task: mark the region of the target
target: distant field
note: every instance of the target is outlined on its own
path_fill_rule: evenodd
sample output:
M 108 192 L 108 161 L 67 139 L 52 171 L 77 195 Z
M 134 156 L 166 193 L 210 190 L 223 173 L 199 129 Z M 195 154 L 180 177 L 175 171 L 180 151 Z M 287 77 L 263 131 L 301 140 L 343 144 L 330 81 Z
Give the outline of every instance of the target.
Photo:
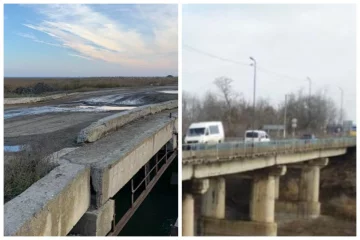
M 105 88 L 131 87 L 154 86 L 177 85 L 178 81 L 178 77 L 93 77 L 89 78 L 4 78 L 4 93 L 5 97 L 15 97 L 32 96 L 47 95 L 53 92 L 76 91 L 87 91 Z

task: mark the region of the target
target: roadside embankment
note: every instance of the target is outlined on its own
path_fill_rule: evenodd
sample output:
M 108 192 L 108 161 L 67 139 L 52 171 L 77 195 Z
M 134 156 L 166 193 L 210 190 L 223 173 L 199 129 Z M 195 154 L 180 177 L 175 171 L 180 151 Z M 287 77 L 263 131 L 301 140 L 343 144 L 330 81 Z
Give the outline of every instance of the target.
M 79 93 L 76 92 L 72 93 L 64 93 L 51 95 L 47 96 L 39 97 L 30 97 L 12 98 L 4 98 L 4 105 L 5 105 L 26 104 L 45 101 L 57 99 L 78 94 Z

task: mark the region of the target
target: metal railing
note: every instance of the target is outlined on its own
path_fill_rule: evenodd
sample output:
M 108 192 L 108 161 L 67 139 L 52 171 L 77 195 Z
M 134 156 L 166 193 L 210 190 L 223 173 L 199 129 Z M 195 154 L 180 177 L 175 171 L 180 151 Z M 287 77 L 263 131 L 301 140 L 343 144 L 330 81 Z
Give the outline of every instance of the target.
M 323 149 L 346 147 L 355 146 L 356 144 L 356 137 L 340 137 L 338 138 L 308 139 L 296 139 L 274 140 L 267 142 L 247 142 L 243 141 L 227 142 L 215 144 L 184 144 L 182 148 L 183 152 L 183 160 L 192 158 L 210 156 L 219 158 L 224 155 L 229 156 L 244 156 L 256 154 L 268 154 L 282 152 L 290 152 L 307 151 Z
M 144 167 L 144 176 L 140 182 L 136 186 L 134 183 L 134 178 L 131 179 L 131 206 L 116 224 L 115 221 L 115 214 L 112 224 L 112 231 L 106 236 L 117 236 L 138 208 L 166 170 L 177 156 L 178 154 L 178 149 L 169 150 L 166 143 L 163 151 L 160 151 L 155 154 L 155 162 L 154 166 L 150 169 L 149 161 Z M 142 190 L 139 196 L 135 197 L 135 192 Z M 161 154 L 161 157 L 158 156 Z

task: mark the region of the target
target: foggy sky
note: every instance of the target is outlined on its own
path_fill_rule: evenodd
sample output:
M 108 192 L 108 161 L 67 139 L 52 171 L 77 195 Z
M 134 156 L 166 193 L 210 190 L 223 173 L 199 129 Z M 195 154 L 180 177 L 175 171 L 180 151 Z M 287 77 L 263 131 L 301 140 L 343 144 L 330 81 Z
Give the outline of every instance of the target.
M 275 107 L 284 99 L 285 94 L 303 89 L 304 94 L 308 94 L 309 83 L 306 79 L 308 75 L 312 80 L 312 94 L 324 90 L 334 101 L 340 109 L 340 86 L 344 91 L 344 109 L 346 113 L 344 119 L 356 120 L 355 108 L 356 104 L 356 75 L 355 62 L 356 58 L 355 5 L 255 5 L 239 4 L 235 5 L 183 5 L 183 90 L 203 96 L 206 91 L 210 90 L 214 92 L 216 88 L 213 82 L 216 77 L 225 76 L 234 79 L 234 90 L 241 92 L 246 99 L 252 102 L 253 86 L 253 69 L 249 56 L 255 57 L 258 64 L 256 98 L 267 98 Z M 206 56 L 187 48 L 187 46 L 221 57 L 238 61 L 239 65 Z M 284 75 L 272 74 L 269 71 Z

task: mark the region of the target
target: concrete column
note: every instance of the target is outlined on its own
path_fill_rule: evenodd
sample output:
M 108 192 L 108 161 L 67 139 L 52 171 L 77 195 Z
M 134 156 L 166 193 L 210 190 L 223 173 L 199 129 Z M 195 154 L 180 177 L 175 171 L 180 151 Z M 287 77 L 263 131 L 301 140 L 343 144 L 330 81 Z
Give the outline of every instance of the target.
M 280 183 L 280 176 L 275 176 L 275 198 L 276 200 L 279 199 L 279 195 Z
M 301 168 L 301 176 L 299 190 L 299 199 L 298 216 L 305 218 L 315 218 L 321 215 L 321 204 L 319 201 L 319 196 L 320 174 L 320 169 L 328 164 L 328 158 L 322 158 L 320 159 L 312 160 L 306 165 Z
M 209 187 L 209 179 L 194 179 L 190 181 L 188 181 L 183 183 L 182 216 L 182 235 L 185 236 L 194 236 L 195 233 L 194 228 L 195 228 L 194 215 L 195 211 L 194 210 L 194 196 L 192 195 L 198 194 L 202 194 L 206 193 Z
M 184 195 L 183 193 L 182 204 L 182 236 L 194 236 L 194 199 L 192 194 L 186 193 Z
M 270 223 L 274 222 L 275 210 L 275 179 L 281 175 L 285 174 L 286 170 L 285 166 L 276 167 L 265 169 L 254 174 L 253 181 L 252 193 L 250 205 L 250 217 L 252 221 Z
M 250 217 L 252 221 L 263 222 L 274 222 L 274 216 L 275 194 L 275 176 L 263 175 L 265 176 L 258 176 L 254 177 L 253 182 L 252 193 L 250 207 Z
M 201 204 L 202 210 L 202 216 L 207 217 L 209 217 L 219 219 L 224 219 L 225 217 L 225 179 L 220 177 L 218 178 L 213 178 L 209 179 L 209 188 L 207 192 L 203 195 L 202 196 L 202 206 Z
M 290 166 L 288 167 L 300 168 L 301 172 L 300 179 L 298 201 L 296 205 L 291 208 L 296 209 L 297 216 L 301 218 L 315 218 L 320 216 L 321 208 L 321 204 L 319 201 L 319 196 L 320 174 L 320 169 L 328 164 L 328 158 L 322 158 L 320 159 L 312 160 L 304 164 Z
M 319 193 L 320 171 L 320 167 L 318 166 L 307 166 L 301 169 L 300 183 L 299 190 L 299 201 L 318 202 L 319 198 Z

